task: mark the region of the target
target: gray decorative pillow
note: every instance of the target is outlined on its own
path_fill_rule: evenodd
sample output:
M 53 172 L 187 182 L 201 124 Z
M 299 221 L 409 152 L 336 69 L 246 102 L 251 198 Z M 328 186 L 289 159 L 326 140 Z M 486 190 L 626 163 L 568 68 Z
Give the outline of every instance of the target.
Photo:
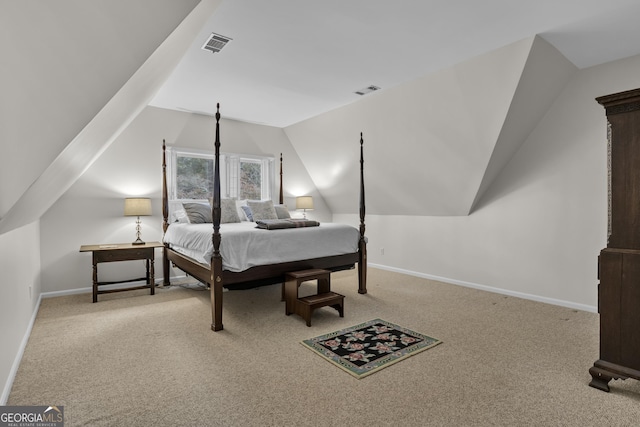
M 274 206 L 276 212 L 277 218 L 278 219 L 286 219 L 291 218 L 290 214 L 286 205 L 282 204 L 279 204 Z
M 251 210 L 252 214 L 252 219 L 254 222 L 258 220 L 273 219 L 278 219 L 273 203 L 270 199 L 266 201 L 248 201 L 247 203 Z
M 208 204 L 194 203 L 182 203 L 182 204 L 187 215 L 190 223 L 194 224 L 203 223 L 212 223 L 212 213 L 211 208 Z
M 253 222 L 253 218 L 251 208 L 247 205 L 242 205 L 241 207 L 247 220 L 248 221 Z
M 240 218 L 239 218 L 235 199 L 221 199 L 221 223 L 236 223 L 240 222 Z

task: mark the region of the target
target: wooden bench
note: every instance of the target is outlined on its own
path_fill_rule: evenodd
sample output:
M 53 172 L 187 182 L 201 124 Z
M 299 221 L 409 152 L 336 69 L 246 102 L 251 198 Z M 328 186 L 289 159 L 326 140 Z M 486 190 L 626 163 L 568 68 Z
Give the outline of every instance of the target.
M 290 272 L 285 275 L 284 291 L 285 307 L 285 314 L 289 315 L 293 313 L 299 315 L 305 320 L 308 327 L 311 327 L 311 317 L 314 310 L 321 307 L 327 306 L 331 306 L 339 312 L 340 317 L 344 317 L 344 296 L 330 290 L 330 271 L 319 269 L 311 269 L 302 271 Z M 313 280 L 317 280 L 317 294 L 300 298 L 298 296 L 298 290 L 301 283 Z

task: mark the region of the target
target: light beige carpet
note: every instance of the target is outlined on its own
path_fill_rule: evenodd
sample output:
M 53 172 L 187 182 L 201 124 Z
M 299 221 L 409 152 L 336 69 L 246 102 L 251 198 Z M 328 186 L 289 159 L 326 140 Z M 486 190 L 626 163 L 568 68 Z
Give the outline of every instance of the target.
M 92 305 L 90 294 L 44 299 L 9 397 L 8 405 L 65 405 L 66 426 L 421 426 L 625 426 L 640 425 L 640 381 L 611 381 L 611 394 L 590 387 L 588 370 L 598 357 L 598 315 L 378 270 L 369 269 L 368 295 L 357 295 L 356 271 L 332 274 L 332 289 L 345 295 L 345 317 L 341 319 L 331 307 L 315 310 L 310 329 L 298 315 L 285 316 L 279 285 L 224 293 L 224 331 L 212 333 L 208 292 L 177 288 L 159 289 L 154 297 L 143 291 L 100 296 L 100 302 Z M 441 339 L 445 343 L 358 381 L 300 345 L 302 340 L 374 319 L 381 318 Z M 312 285 L 303 283 L 303 292 L 309 292 Z

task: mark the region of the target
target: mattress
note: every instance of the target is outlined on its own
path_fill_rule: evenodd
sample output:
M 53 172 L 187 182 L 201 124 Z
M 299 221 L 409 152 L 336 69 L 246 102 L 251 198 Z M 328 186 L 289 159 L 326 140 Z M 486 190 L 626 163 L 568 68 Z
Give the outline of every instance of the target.
M 269 230 L 257 228 L 254 222 L 222 223 L 220 227 L 221 240 L 220 251 L 222 258 L 224 271 L 241 272 L 255 266 L 265 265 L 353 253 L 357 252 L 360 235 L 358 229 L 346 224 L 330 223 L 322 223 L 317 227 L 312 227 Z M 169 244 L 171 248 L 201 263 L 209 264 L 213 251 L 212 237 L 213 227 L 211 223 L 197 224 L 173 223 L 168 228 L 162 241 Z

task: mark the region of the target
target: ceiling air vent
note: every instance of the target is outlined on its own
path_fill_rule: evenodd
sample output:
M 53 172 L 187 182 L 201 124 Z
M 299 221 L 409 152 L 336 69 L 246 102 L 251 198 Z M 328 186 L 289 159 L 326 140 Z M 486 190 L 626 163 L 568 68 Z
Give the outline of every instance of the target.
M 380 89 L 381 88 L 373 85 L 367 87 L 357 91 L 355 93 L 359 95 L 364 95 L 369 93 Z
M 231 38 L 214 33 L 212 33 L 206 41 L 202 47 L 203 50 L 211 51 L 213 53 L 219 52 L 231 39 Z

